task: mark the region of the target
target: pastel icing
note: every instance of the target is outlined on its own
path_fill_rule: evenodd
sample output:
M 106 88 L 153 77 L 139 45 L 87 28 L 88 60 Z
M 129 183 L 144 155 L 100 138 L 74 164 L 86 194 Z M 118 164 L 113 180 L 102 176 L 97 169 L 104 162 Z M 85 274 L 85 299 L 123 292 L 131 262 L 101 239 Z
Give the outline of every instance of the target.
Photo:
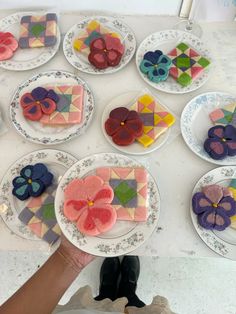
M 31 198 L 21 212 L 18 217 L 21 222 L 28 226 L 30 230 L 40 238 L 41 238 L 50 244 L 52 244 L 57 241 L 61 234 L 61 231 L 57 222 L 55 214 L 54 203 L 56 188 L 54 185 L 45 192 L 40 196 L 35 198 Z
M 18 47 L 18 42 L 11 32 L 0 32 L 0 61 L 7 60 L 11 58 L 14 54 Z
M 97 68 L 100 69 L 105 69 L 110 66 L 113 67 L 117 66 L 120 62 L 123 54 L 124 52 L 124 47 L 121 42 L 119 38 L 115 38 L 110 36 L 111 37 L 99 38 L 95 39 L 91 42 L 90 47 L 90 52 L 88 56 L 88 58 L 89 62 Z
M 57 94 L 53 91 L 52 90 L 48 90 L 42 87 L 37 87 L 31 91 L 31 93 L 24 93 L 20 99 L 20 104 L 22 108 L 24 117 L 29 120 L 36 121 L 40 120 L 43 115 L 49 115 L 56 110 L 56 103 L 58 102 L 59 98 Z
M 79 33 L 78 37 L 74 42 L 74 48 L 78 51 L 86 55 L 90 54 L 90 45 L 93 40 L 97 38 L 104 38 L 112 36 L 110 37 L 120 38 L 120 35 L 105 27 L 97 21 L 95 20 L 91 20 L 87 25 L 85 29 Z
M 230 217 L 236 215 L 236 203 L 229 189 L 228 189 L 215 184 L 203 187 L 201 192 L 198 192 L 193 195 L 192 201 L 192 205 L 193 211 L 197 216 L 199 225 L 206 229 L 222 231 L 226 229 L 231 223 Z
M 41 163 L 38 163 L 34 165 L 28 165 L 21 169 L 20 175 L 14 178 L 12 182 L 13 186 L 12 194 L 20 200 L 27 200 L 30 196 L 35 197 L 40 196 L 45 190 L 48 187 L 52 184 L 53 178 L 53 174 L 49 171 L 45 165 Z
M 191 84 L 194 79 L 196 78 L 209 66 L 210 62 L 208 59 L 200 55 L 197 51 L 192 48 L 187 44 L 183 42 L 180 43 L 166 55 L 172 60 L 172 65 L 170 69 L 170 74 L 177 82 L 183 86 L 187 86 Z
M 112 188 L 114 192 L 114 198 L 111 204 L 116 210 L 117 214 L 117 220 L 138 221 L 136 222 L 146 221 L 147 217 L 148 210 L 147 179 L 147 173 L 145 169 L 141 167 L 137 168 L 125 167 L 105 167 L 101 168 L 96 168 L 96 175 L 103 179 L 105 183 L 109 184 Z
M 152 96 L 148 94 L 143 94 L 145 95 L 140 96 L 136 102 L 129 108 L 138 112 L 142 121 L 144 125 L 143 130 L 143 135 L 135 139 L 145 147 L 147 147 L 154 143 L 157 138 L 165 132 L 166 132 L 169 127 L 173 125 L 175 121 L 175 117 L 156 101 Z
M 158 50 L 154 51 L 149 51 L 145 53 L 139 67 L 142 73 L 146 74 L 149 80 L 150 80 L 156 83 L 161 82 L 159 81 L 164 81 L 168 78 L 169 74 L 169 69 L 171 66 L 172 61 L 171 60 L 168 56 L 164 55 L 162 51 Z
M 105 123 L 105 129 L 107 134 L 112 137 L 113 142 L 117 145 L 122 146 L 127 146 L 133 143 L 135 139 L 143 134 L 143 124 L 137 112 L 133 110 L 130 110 L 124 107 L 119 107 L 114 109 L 110 112 L 109 117 Z
M 208 131 L 208 138 L 205 140 L 204 145 L 204 149 L 212 159 L 219 160 L 221 160 L 228 156 L 235 156 L 236 154 L 236 129 L 234 126 L 230 125 L 223 126 L 219 125 L 215 125 L 217 126 L 211 127 Z
M 225 126 L 228 124 L 232 124 L 235 128 L 236 126 L 236 103 L 232 103 L 228 105 L 227 105 L 222 108 L 218 108 L 213 111 L 209 114 L 209 116 L 211 120 L 215 125 L 220 125 Z
M 82 122 L 83 116 L 83 107 L 84 89 L 82 85 L 64 85 L 60 86 L 51 86 L 47 88 L 52 90 L 58 95 L 59 99 L 56 105 L 56 110 L 50 115 L 43 115 L 40 121 L 42 124 L 55 126 L 59 125 L 72 124 L 78 124 Z
M 230 183 L 228 189 L 229 187 L 229 189 L 232 193 L 232 195 L 235 201 L 236 201 L 236 179 L 232 179 Z M 230 216 L 231 224 L 231 228 L 236 229 L 236 215 L 235 215 L 231 217 Z
M 22 16 L 20 24 L 20 29 L 19 48 L 30 48 L 49 47 L 55 45 L 57 40 L 57 15 L 53 13 L 49 13 L 41 16 L 32 16 L 34 15 Z
M 92 176 L 88 176 L 83 179 L 73 179 L 66 187 L 64 193 L 65 202 L 64 203 L 64 214 L 70 222 L 75 222 L 78 229 L 81 233 L 91 236 L 95 236 L 108 231 L 112 229 L 116 221 L 117 215 L 115 210 L 111 203 L 113 199 L 114 195 L 112 188 L 99 177 L 94 175 Z

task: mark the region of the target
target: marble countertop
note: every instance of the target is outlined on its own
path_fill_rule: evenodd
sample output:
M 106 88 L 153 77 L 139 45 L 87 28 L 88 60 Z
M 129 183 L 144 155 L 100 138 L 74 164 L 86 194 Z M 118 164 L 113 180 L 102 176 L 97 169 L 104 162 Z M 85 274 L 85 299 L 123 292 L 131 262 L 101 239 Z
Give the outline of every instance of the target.
M 234 93 L 236 84 L 236 63 L 235 59 L 236 43 L 236 23 L 203 23 L 203 40 L 207 42 L 215 62 L 211 77 L 205 85 L 196 91 L 182 95 L 175 95 L 159 92 L 146 85 L 138 74 L 134 59 L 121 71 L 111 75 L 94 76 L 79 72 L 72 67 L 64 57 L 61 44 L 60 50 L 52 60 L 39 68 L 24 72 L 11 72 L 0 69 L 0 107 L 7 125 L 9 129 L 7 133 L 0 137 L 0 177 L 2 177 L 10 165 L 20 157 L 30 152 L 45 147 L 28 142 L 18 135 L 9 121 L 8 110 L 12 95 L 19 84 L 37 73 L 52 70 L 65 70 L 76 74 L 85 80 L 91 88 L 95 97 L 95 112 L 93 120 L 85 134 L 71 141 L 52 147 L 72 153 L 78 159 L 94 153 L 105 152 L 115 152 L 114 148 L 109 145 L 102 133 L 100 122 L 103 110 L 110 100 L 123 93 L 134 90 L 141 90 L 147 86 L 165 104 L 180 117 L 182 111 L 187 102 L 197 95 L 210 91 L 218 91 Z M 202 160 L 191 152 L 184 142 L 180 134 L 171 143 L 148 155 L 133 157 L 144 164 L 151 171 L 157 182 L 161 193 L 161 214 L 157 229 L 146 243 L 141 246 L 135 253 L 141 255 L 174 256 L 217 257 L 218 255 L 210 250 L 201 240 L 192 225 L 189 206 L 192 189 L 199 178 L 215 166 Z M 146 36 L 155 31 L 172 28 L 178 20 L 174 17 L 145 16 L 141 17 L 129 16 L 119 16 L 134 30 L 138 46 Z M 25 240 L 11 233 L 11 232 L 0 219 L 1 240 L 0 245 L 0 250 L 48 251 L 48 246 L 40 241 L 33 241 Z M 72 13 L 67 13 L 60 16 L 60 24 L 62 37 L 71 26 L 82 19 L 84 15 Z M 10 13 L 1 11 L 0 19 Z

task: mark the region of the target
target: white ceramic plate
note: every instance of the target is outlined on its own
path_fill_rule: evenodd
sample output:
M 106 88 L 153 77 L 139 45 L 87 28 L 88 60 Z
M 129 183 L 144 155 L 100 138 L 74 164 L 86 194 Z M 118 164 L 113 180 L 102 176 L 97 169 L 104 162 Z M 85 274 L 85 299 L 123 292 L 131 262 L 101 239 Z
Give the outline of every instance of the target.
M 177 30 L 164 30 L 152 34 L 145 38 L 138 48 L 136 55 L 136 65 L 139 73 L 144 80 L 150 85 L 156 89 L 164 92 L 176 94 L 182 94 L 193 91 L 201 87 L 208 80 L 212 66 L 210 65 L 198 78 L 194 79 L 192 83 L 188 87 L 183 87 L 178 83 L 170 75 L 166 81 L 155 83 L 149 80 L 147 76 L 140 71 L 139 66 L 143 58 L 144 54 L 148 51 L 153 51 L 158 49 L 162 51 L 166 54 L 176 47 L 178 43 L 182 41 L 188 44 L 192 47 L 196 49 L 201 55 L 207 58 L 212 61 L 209 51 L 205 48 L 205 44 L 197 37 L 190 33 L 185 32 Z
M 54 176 L 54 184 L 57 184 L 68 168 L 70 168 L 77 160 L 76 158 L 69 154 L 65 152 L 57 150 L 47 149 L 32 152 L 20 158 L 13 164 L 9 168 L 4 175 L 0 184 L 0 214 L 3 220 L 11 231 L 20 236 L 27 239 L 34 240 L 40 240 L 37 236 L 32 233 L 29 228 L 22 223 L 18 218 L 18 216 L 24 207 L 28 200 L 24 201 L 19 201 L 16 197 L 12 195 L 12 181 L 15 177 L 19 175 L 21 169 L 27 165 L 32 164 L 39 163 L 37 162 L 44 163 L 50 170 Z
M 63 214 L 64 196 L 64 189 L 69 182 L 75 178 L 82 177 L 89 174 L 94 173 L 96 168 L 107 166 L 126 167 L 139 167 L 143 165 L 123 155 L 112 153 L 103 153 L 98 154 L 92 155 L 81 160 L 75 164 L 65 173 L 58 186 L 55 202 L 55 208 L 57 220 L 62 231 L 69 241 L 82 250 L 91 254 L 98 256 L 117 256 L 126 254 L 137 248 L 149 238 L 156 227 L 160 213 L 160 195 L 156 184 L 153 178 L 149 173 L 148 178 L 148 191 L 149 199 L 148 218 L 146 222 L 138 223 L 134 222 L 120 221 L 117 222 L 111 231 L 100 235 L 96 237 L 83 236 L 78 230 L 75 224 L 69 221 Z
M 137 142 L 135 142 L 132 144 L 128 146 L 121 146 L 117 145 L 113 142 L 111 137 L 107 134 L 104 126 L 106 121 L 109 117 L 110 112 L 114 109 L 121 106 L 129 108 L 135 102 L 136 98 L 140 93 L 133 91 L 121 95 L 111 100 L 109 104 L 106 107 L 103 113 L 102 120 L 102 130 L 105 137 L 108 142 L 114 147 L 118 150 L 124 153 L 129 154 L 138 155 L 142 155 L 150 153 L 161 147 L 167 140 L 170 134 L 171 130 L 171 128 L 170 128 L 156 140 L 153 144 L 146 148 L 142 145 Z
M 77 69 L 83 72 L 91 74 L 104 74 L 113 73 L 121 69 L 126 66 L 133 56 L 135 52 L 136 48 L 136 40 L 133 31 L 122 21 L 118 19 L 111 17 L 95 16 L 83 20 L 77 24 L 76 24 L 66 33 L 63 44 L 63 50 L 66 58 L 71 65 Z M 115 67 L 109 67 L 103 70 L 99 70 L 89 63 L 87 56 L 86 56 L 79 52 L 74 49 L 73 44 L 75 39 L 78 38 L 79 33 L 85 29 L 87 25 L 91 20 L 95 20 L 99 22 L 106 27 L 119 34 L 122 38 L 122 42 L 125 46 L 125 51 L 119 64 Z
M 197 215 L 193 212 L 192 207 L 192 197 L 191 199 L 190 211 L 193 224 L 197 232 L 203 241 L 215 252 L 229 259 L 236 260 L 236 230 L 230 227 L 227 228 L 223 231 L 209 230 L 205 229 L 199 225 L 197 219 Z M 198 181 L 193 190 L 192 196 L 196 193 L 201 191 L 201 188 L 204 186 L 214 184 L 218 184 L 225 187 L 229 186 L 231 180 L 236 178 L 236 166 L 225 166 L 214 169 L 206 174 Z
M 209 92 L 197 96 L 188 102 L 183 111 L 181 117 L 181 129 L 182 135 L 186 143 L 193 152 L 201 158 L 209 162 L 220 165 L 236 165 L 236 156 L 229 156 L 222 160 L 215 160 L 210 157 L 205 151 L 203 147 L 204 142 L 206 139 L 209 128 L 214 126 L 209 117 L 209 113 L 213 111 L 214 109 L 223 107 L 228 104 L 236 102 L 236 96 L 231 95 L 226 93 L 218 92 Z
M 17 131 L 26 139 L 39 144 L 50 145 L 59 144 L 72 139 L 77 136 L 82 135 L 91 121 L 94 109 L 94 99 L 91 91 L 86 82 L 77 76 L 71 73 L 63 71 L 52 71 L 48 72 L 44 72 L 36 75 L 22 83 L 18 88 L 13 97 L 10 107 L 10 118 Z M 84 95 L 83 118 L 81 123 L 72 125 L 56 127 L 48 126 L 43 126 L 40 122 L 28 120 L 24 118 L 20 104 L 20 99 L 23 94 L 39 86 L 43 86 L 44 87 L 52 85 L 72 85 L 80 84 L 84 86 Z
M 58 26 L 57 31 L 57 41 L 55 45 L 51 47 L 34 48 L 28 49 L 24 49 L 18 48 L 11 59 L 3 61 L 0 61 L 0 67 L 9 70 L 17 71 L 21 71 L 30 70 L 36 68 L 48 62 L 55 55 L 59 48 L 60 44 L 60 31 Z M 19 40 L 20 25 L 20 21 L 22 16 L 27 15 L 34 15 L 32 14 L 38 15 L 42 12 L 19 12 L 6 17 L 0 20 L 0 31 L 10 32 Z

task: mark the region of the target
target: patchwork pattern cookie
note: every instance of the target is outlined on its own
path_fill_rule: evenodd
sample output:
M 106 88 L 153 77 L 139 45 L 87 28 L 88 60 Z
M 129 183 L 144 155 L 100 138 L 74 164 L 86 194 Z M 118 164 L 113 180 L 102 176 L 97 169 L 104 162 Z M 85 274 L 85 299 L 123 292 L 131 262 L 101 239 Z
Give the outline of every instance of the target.
M 91 20 L 93 21 L 89 22 L 85 29 L 80 33 L 78 37 L 74 42 L 74 48 L 78 51 L 87 55 L 90 53 L 90 45 L 93 40 L 97 38 L 103 38 L 111 36 L 116 38 L 120 38 L 120 35 L 116 33 L 105 27 L 97 21 L 95 20 Z
M 33 16 L 31 15 L 21 17 L 20 27 L 20 31 L 19 46 L 21 48 L 28 48 L 49 47 L 55 45 L 57 40 L 57 18 L 56 14 L 52 13 L 47 14 L 42 16 Z
M 144 168 L 116 167 L 105 167 L 96 169 L 96 175 L 100 177 L 113 188 L 114 193 L 114 197 L 111 205 L 116 209 L 117 213 L 117 220 L 138 221 L 146 221 L 147 217 L 148 208 L 147 199 L 147 173 Z
M 138 98 L 138 100 L 130 108 L 138 112 L 144 125 L 143 131 L 143 135 L 135 139 L 145 147 L 147 147 L 154 143 L 155 140 L 162 134 L 167 131 L 170 126 L 174 124 L 176 118 L 162 106 L 157 102 L 155 100 L 150 94 L 145 94 Z
M 232 124 L 235 128 L 236 126 L 236 103 L 232 103 L 232 104 L 227 105 L 222 108 L 219 108 L 213 111 L 209 114 L 209 116 L 211 120 L 214 124 L 219 125 L 225 126 L 228 124 Z
M 83 86 L 79 85 L 66 85 L 62 86 L 51 86 L 47 88 L 53 90 L 58 95 L 59 99 L 57 103 L 57 107 L 55 111 L 50 115 L 43 115 L 40 121 L 42 124 L 51 125 L 55 125 L 76 124 L 82 122 L 83 106 L 83 101 L 84 91 Z
M 52 187 L 45 192 L 40 196 L 36 198 L 31 198 L 19 215 L 18 218 L 26 225 L 30 228 L 32 232 L 50 244 L 52 244 L 57 241 L 60 236 L 61 232 L 55 216 L 54 204 L 54 200 L 56 188 L 52 186 Z
M 192 80 L 202 73 L 206 67 L 211 63 L 207 58 L 203 57 L 196 51 L 185 43 L 181 42 L 177 47 L 170 51 L 168 54 L 172 61 L 172 65 L 170 69 L 170 74 L 177 82 L 183 86 L 187 86 L 192 83 Z

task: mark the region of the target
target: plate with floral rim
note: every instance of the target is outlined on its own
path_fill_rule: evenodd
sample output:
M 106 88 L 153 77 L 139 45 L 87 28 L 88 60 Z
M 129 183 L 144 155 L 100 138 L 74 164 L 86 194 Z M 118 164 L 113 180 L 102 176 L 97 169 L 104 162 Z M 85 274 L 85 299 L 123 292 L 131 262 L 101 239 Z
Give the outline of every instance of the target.
M 196 90 L 205 84 L 209 78 L 211 74 L 212 68 L 212 64 L 205 69 L 197 78 L 193 80 L 191 84 L 185 87 L 181 86 L 177 81 L 170 76 L 164 81 L 156 83 L 149 80 L 147 76 L 141 72 L 139 66 L 142 60 L 145 53 L 149 51 L 161 50 L 165 54 L 171 51 L 177 45 L 182 41 L 188 44 L 200 53 L 199 54 L 213 62 L 212 57 L 204 42 L 203 42 L 197 37 L 191 33 L 178 30 L 164 30 L 152 34 L 145 38 L 139 46 L 136 53 L 136 65 L 139 73 L 143 80 L 154 88 L 161 91 L 168 93 L 177 94 L 182 94 L 190 92 Z
M 64 201 L 64 190 L 70 181 L 76 178 L 81 178 L 87 175 L 94 173 L 97 168 L 102 167 L 144 167 L 140 163 L 124 155 L 113 153 L 100 153 L 83 158 L 68 170 L 60 181 L 57 191 L 55 201 L 55 208 L 57 220 L 62 231 L 69 241 L 82 250 L 91 254 L 98 256 L 103 256 L 107 257 L 123 255 L 128 253 L 134 250 L 143 244 L 151 235 L 157 226 L 157 224 L 160 214 L 160 194 L 156 183 L 150 173 L 148 173 L 148 194 L 149 200 L 147 221 L 138 223 L 131 221 L 117 221 L 114 227 L 110 231 L 95 237 L 87 236 L 80 233 L 77 228 L 75 223 L 70 222 L 64 215 L 63 211 Z
M 191 198 L 190 210 L 191 218 L 195 229 L 200 237 L 205 243 L 211 249 L 218 254 L 229 259 L 236 260 L 236 230 L 230 226 L 223 231 L 212 230 L 208 230 L 199 225 L 197 219 L 197 215 L 193 212 L 192 207 L 192 200 Z M 196 193 L 201 191 L 202 187 L 209 185 L 216 184 L 225 187 L 229 186 L 231 180 L 236 178 L 236 166 L 222 166 L 224 167 L 219 167 L 212 170 L 203 175 L 200 179 L 196 184 L 192 192 L 192 196 Z
M 11 59 L 0 61 L 0 67 L 7 70 L 18 71 L 24 71 L 33 69 L 38 67 L 46 63 L 51 59 L 52 59 L 59 49 L 61 37 L 59 27 L 57 27 L 57 41 L 55 45 L 51 47 L 44 47 L 28 49 L 22 49 L 18 48 Z M 45 12 L 36 11 L 38 12 L 20 12 L 7 16 L 0 20 L 0 31 L 11 32 L 17 40 L 19 38 L 20 24 L 21 17 L 27 15 L 34 15 L 45 14 Z
M 210 128 L 214 126 L 209 117 L 209 115 L 214 109 L 221 108 L 229 104 L 236 102 L 236 96 L 227 93 L 221 92 L 209 92 L 207 93 L 201 94 L 195 97 L 189 101 L 183 110 L 181 117 L 181 132 L 184 140 L 188 147 L 198 156 L 204 160 L 221 166 L 226 165 L 236 165 L 236 156 L 228 156 L 221 160 L 216 160 L 211 158 L 206 152 L 203 147 L 204 141 L 206 140 L 208 131 Z
M 13 178 L 19 175 L 21 169 L 27 165 L 31 164 L 35 164 L 39 162 L 44 163 L 53 174 L 54 176 L 54 180 L 53 182 L 56 186 L 64 174 L 78 159 L 66 152 L 58 150 L 48 149 L 43 150 L 38 150 L 30 153 L 20 158 L 14 163 L 11 165 L 4 175 L 1 181 L 0 186 L 0 214 L 3 220 L 7 226 L 12 232 L 21 237 L 31 240 L 40 240 L 37 236 L 32 233 L 29 228 L 22 223 L 18 218 L 19 214 L 29 200 L 23 201 L 18 200 L 12 193 L 12 182 Z
M 113 142 L 111 137 L 106 133 L 105 127 L 105 123 L 108 118 L 111 111 L 116 108 L 121 106 L 129 108 L 133 104 L 134 104 L 137 99 L 137 97 L 142 95 L 142 93 L 135 91 L 131 91 L 120 95 L 110 101 L 103 111 L 101 127 L 102 127 L 103 134 L 107 141 L 115 148 L 123 153 L 135 155 L 142 155 L 150 153 L 156 150 L 161 148 L 167 142 L 169 137 L 174 133 L 178 134 L 179 130 L 179 120 L 176 118 L 175 124 L 169 128 L 166 132 L 159 136 L 155 142 L 150 146 L 145 148 L 144 146 L 140 144 L 136 141 L 132 144 L 127 146 L 121 146 L 117 145 Z M 163 106 L 165 106 L 158 100 L 155 95 L 155 99 Z
M 81 21 L 73 26 L 69 30 L 66 34 L 63 43 L 63 48 L 64 54 L 69 63 L 74 67 L 79 70 L 86 73 L 93 74 L 110 74 L 118 71 L 125 67 L 129 63 L 133 56 L 135 52 L 136 48 L 136 41 L 134 33 L 128 25 L 127 25 L 121 20 L 114 17 L 102 16 L 94 16 L 85 19 Z M 125 47 L 125 51 L 120 62 L 117 66 L 113 67 L 109 67 L 103 70 L 95 68 L 94 66 L 90 64 L 87 57 L 81 53 L 76 51 L 73 46 L 74 40 L 78 37 L 79 33 L 85 29 L 88 23 L 93 20 L 97 21 L 107 28 L 117 33 L 121 36 L 121 40 Z
M 10 118 L 18 133 L 26 139 L 37 144 L 50 145 L 56 145 L 72 139 L 83 134 L 91 122 L 94 110 L 94 98 L 91 90 L 85 81 L 72 73 L 64 71 L 50 71 L 37 74 L 19 85 L 12 99 L 9 110 L 10 112 Z M 84 93 L 83 114 L 82 121 L 78 124 L 56 127 L 48 126 L 44 126 L 37 121 L 31 121 L 24 118 L 20 104 L 20 99 L 23 94 L 39 86 L 46 87 L 50 85 L 82 85 L 84 89 Z

